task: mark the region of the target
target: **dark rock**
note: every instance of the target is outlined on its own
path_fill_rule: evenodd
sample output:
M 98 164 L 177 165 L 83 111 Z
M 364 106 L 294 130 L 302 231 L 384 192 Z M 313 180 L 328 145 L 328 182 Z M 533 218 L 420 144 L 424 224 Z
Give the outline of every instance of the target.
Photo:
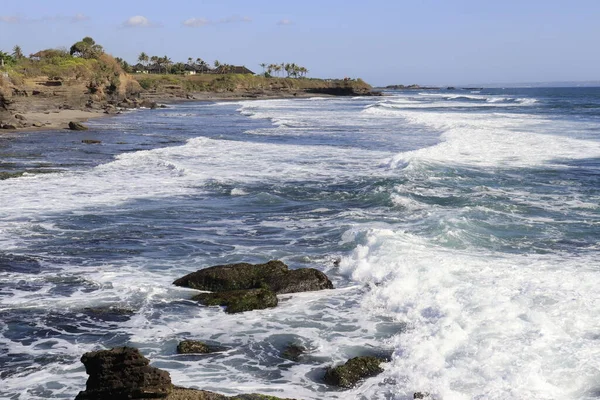
M 279 302 L 275 293 L 267 289 L 251 289 L 249 290 L 237 290 L 215 293 L 202 293 L 195 296 L 192 299 L 200 302 L 205 305 L 217 305 L 226 307 L 225 312 L 230 313 L 238 313 L 258 309 L 262 309 L 276 307 Z
M 89 377 L 86 384 L 86 390 L 81 392 L 77 395 L 76 400 L 101 400 L 105 399 L 118 400 L 148 398 L 164 398 L 171 392 L 172 386 L 169 373 L 154 367 L 149 366 L 149 361 L 137 349 L 128 347 L 121 347 L 108 350 L 87 353 L 82 356 L 81 360 Z
M 425 399 L 430 397 L 430 394 L 426 392 L 415 392 L 413 395 L 413 399 Z
M 385 360 L 372 356 L 354 357 L 344 364 L 327 370 L 324 377 L 325 382 L 330 385 L 346 388 L 350 388 L 354 386 L 362 379 L 376 375 L 384 371 L 379 365 Z
M 32 95 L 36 96 L 42 94 L 42 92 L 37 90 L 33 90 L 32 93 Z
M 3 126 L 2 124 L 2 129 L 7 129 L 5 130 L 12 129 L 10 130 L 15 129 L 16 129 L 16 126 L 11 124 L 4 124 Z
M 41 127 L 45 125 L 39 122 L 34 122 L 32 125 L 35 127 Z
M 98 144 L 103 143 L 99 140 L 89 139 L 86 139 L 82 140 L 82 143 L 89 144 Z
M 226 348 L 219 346 L 212 346 L 200 341 L 188 340 L 183 340 L 178 344 L 177 349 L 177 353 L 182 354 L 207 354 L 222 351 Z
M 332 284 L 325 274 L 315 269 L 310 268 L 289 270 L 287 265 L 280 261 L 274 260 L 264 264 L 252 264 L 244 263 L 220 265 L 200 270 L 176 280 L 175 285 L 197 289 L 220 292 L 232 290 L 254 289 L 263 287 L 267 287 L 272 291 L 278 294 L 320 290 L 333 288 Z
M 88 130 L 88 128 L 80 123 L 71 121 L 68 125 L 70 130 L 79 131 L 83 131 Z
M 142 101 L 138 103 L 138 107 L 144 108 L 155 109 L 158 107 L 158 104 L 155 102 L 148 100 L 142 100 Z
M 25 116 L 24 116 L 20 114 L 15 114 L 14 118 L 18 120 L 26 120 Z
M 292 361 L 298 362 L 300 358 L 307 350 L 304 346 L 296 344 L 292 343 L 288 344 L 284 350 L 281 355 L 283 358 L 288 359 Z

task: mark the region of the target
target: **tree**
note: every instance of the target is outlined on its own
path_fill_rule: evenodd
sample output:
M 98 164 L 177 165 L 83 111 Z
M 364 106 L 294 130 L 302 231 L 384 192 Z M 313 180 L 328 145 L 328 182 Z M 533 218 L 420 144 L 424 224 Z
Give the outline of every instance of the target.
M 13 56 L 15 60 L 19 60 L 23 58 L 24 58 L 24 56 L 21 48 L 19 45 L 15 45 L 13 49 L 13 51 L 12 56 Z
M 221 65 L 221 63 L 217 60 L 214 61 L 214 66 L 215 68 L 219 68 Z
M 77 42 L 71 46 L 70 51 L 69 50 L 70 55 L 87 59 L 96 59 L 105 52 L 104 51 L 101 45 L 96 44 L 94 40 L 90 37 L 84 37 L 81 41 Z
M 267 64 L 265 63 L 261 63 L 259 64 L 263 69 L 263 73 L 264 75 L 265 71 Z
M 139 56 L 138 57 L 138 62 L 142 63 L 142 65 L 147 66 L 148 60 L 149 62 L 149 57 L 145 52 L 141 52 Z

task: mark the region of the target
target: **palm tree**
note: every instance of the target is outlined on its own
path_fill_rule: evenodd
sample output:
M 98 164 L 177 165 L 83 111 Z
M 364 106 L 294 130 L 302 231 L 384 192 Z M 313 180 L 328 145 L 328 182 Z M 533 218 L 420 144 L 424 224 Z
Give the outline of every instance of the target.
M 261 63 L 259 64 L 263 69 L 263 74 L 265 73 L 265 69 L 267 65 L 266 63 Z
M 16 60 L 18 60 L 24 57 L 21 47 L 19 45 L 15 45 L 13 49 L 12 57 L 13 56 Z
M 215 68 L 219 68 L 221 65 L 221 63 L 217 60 L 214 61 L 214 66 Z
M 138 62 L 142 63 L 142 65 L 147 66 L 148 60 L 149 62 L 149 57 L 145 52 L 141 52 L 138 57 Z

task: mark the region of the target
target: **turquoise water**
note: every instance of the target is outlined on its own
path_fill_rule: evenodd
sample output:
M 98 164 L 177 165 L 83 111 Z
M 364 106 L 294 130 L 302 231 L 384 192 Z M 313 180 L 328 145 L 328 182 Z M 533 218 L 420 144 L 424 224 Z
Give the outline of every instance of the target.
M 422 92 L 389 92 L 387 97 L 275 100 L 217 103 L 188 103 L 93 121 L 89 133 L 39 132 L 0 137 L 0 172 L 27 172 L 22 176 L 0 181 L 0 395 L 9 398 L 73 398 L 85 385 L 86 375 L 79 359 L 83 352 L 121 345 L 136 346 L 159 367 L 167 369 L 176 384 L 229 393 L 259 392 L 305 399 L 410 399 L 415 391 L 429 392 L 439 399 L 594 399 L 600 394 L 599 265 L 597 259 L 600 236 L 600 88 L 563 88 Z M 281 296 L 278 308 L 234 315 L 188 301 L 194 291 L 171 286 L 173 279 L 206 266 L 242 261 L 259 262 L 282 258 L 291 267 L 315 267 L 330 275 L 336 290 Z M 319 380 L 326 366 L 365 353 L 391 356 L 384 373 L 349 391 L 337 391 Z M 175 345 L 182 339 L 206 339 L 230 348 L 211 356 L 176 356 Z M 293 363 L 278 356 L 289 341 L 302 343 L 311 350 L 302 363 Z M 101 139 L 102 145 L 82 145 L 85 138 Z

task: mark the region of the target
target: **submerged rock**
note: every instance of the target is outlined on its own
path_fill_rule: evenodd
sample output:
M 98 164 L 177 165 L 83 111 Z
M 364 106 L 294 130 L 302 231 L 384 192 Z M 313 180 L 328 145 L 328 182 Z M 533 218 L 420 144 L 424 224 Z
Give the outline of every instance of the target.
M 354 386 L 362 379 L 376 375 L 384 371 L 380 366 L 380 364 L 385 361 L 381 358 L 370 356 L 362 356 L 350 359 L 344 364 L 336 367 L 332 367 L 327 370 L 325 374 L 324 379 L 327 384 L 344 388 L 350 388 Z
M 175 285 L 196 289 L 220 292 L 235 290 L 256 289 L 265 287 L 278 294 L 311 291 L 334 288 L 332 284 L 325 274 L 315 269 L 307 268 L 289 270 L 287 265 L 280 261 L 275 260 L 262 264 L 255 264 L 243 263 L 214 266 L 191 273 L 175 281 Z
M 297 362 L 301 359 L 299 358 L 308 350 L 304 346 L 292 343 L 289 343 L 285 348 L 281 354 L 281 357 L 293 361 Z
M 190 340 L 183 340 L 178 344 L 177 349 L 177 353 L 182 354 L 207 354 L 221 351 L 226 348 L 219 346 L 212 346 L 200 341 Z
M 82 143 L 87 144 L 99 144 L 103 143 L 99 140 L 91 139 L 86 139 L 82 140 Z
M 119 347 L 115 349 L 85 353 L 81 359 L 89 376 L 86 385 L 86 390 L 81 392 L 77 395 L 76 400 L 96 400 L 109 399 L 113 400 L 149 398 L 164 398 L 172 391 L 171 379 L 168 372 L 149 366 L 149 361 L 137 349 L 128 347 Z
M 84 131 L 89 129 L 88 128 L 80 123 L 72 121 L 68 124 L 70 130 L 80 131 Z
M 225 306 L 225 312 L 230 313 L 238 313 L 246 311 L 276 307 L 279 302 L 275 293 L 268 289 L 251 289 L 249 290 L 237 290 L 215 293 L 202 293 L 195 296 L 191 299 L 199 302 L 205 305 L 214 305 Z

